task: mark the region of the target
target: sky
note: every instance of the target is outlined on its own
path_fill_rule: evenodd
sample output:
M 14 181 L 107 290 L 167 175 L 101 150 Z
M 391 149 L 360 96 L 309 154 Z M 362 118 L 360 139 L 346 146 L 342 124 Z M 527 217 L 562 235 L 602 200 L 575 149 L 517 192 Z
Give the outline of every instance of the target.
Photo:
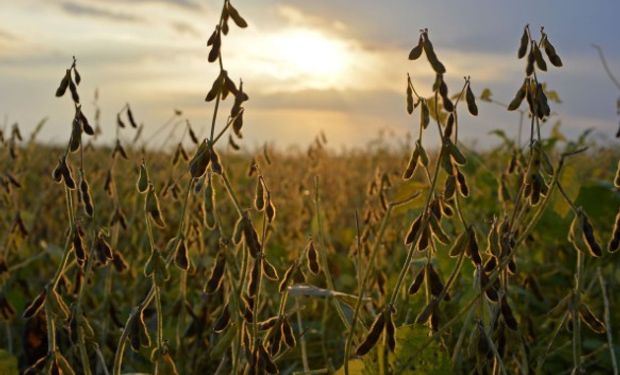
M 538 0 L 508 1 L 486 0 L 390 0 L 231 0 L 250 26 L 242 30 L 231 24 L 230 33 L 224 38 L 222 51 L 225 68 L 235 81 L 242 79 L 250 100 L 246 102 L 243 147 L 253 148 L 267 141 L 280 147 L 308 145 L 323 130 L 332 148 L 362 147 L 382 133 L 389 142 L 401 140 L 409 133 L 416 133 L 419 119 L 405 112 L 406 73 L 410 73 L 415 86 L 428 96 L 434 75 L 426 60 L 408 61 L 409 50 L 417 43 L 420 28 L 427 28 L 436 52 L 447 68 L 446 80 L 453 93 L 463 85 L 463 76 L 470 76 L 475 94 L 488 87 L 497 101 L 509 102 L 524 78 L 524 61 L 515 57 L 524 24 L 529 24 L 536 37 L 543 25 L 565 65 L 541 74 L 539 79 L 558 92 L 563 103 L 551 105 L 565 135 L 575 137 L 588 128 L 594 128 L 597 140 L 611 139 L 619 124 L 615 105 L 620 93 L 606 75 L 593 44 L 602 46 L 611 69 L 620 77 L 620 1 Z M 206 42 L 220 16 L 221 0 L 0 0 L 0 127 L 18 122 L 25 133 L 31 131 L 42 117 L 49 117 L 39 137 L 46 142 L 65 142 L 69 137 L 73 112 L 71 99 L 53 97 L 56 87 L 75 54 L 83 81 L 79 86 L 85 114 L 92 117 L 94 91 L 98 88 L 103 132 L 100 142 L 112 141 L 117 112 L 129 101 L 137 121 L 143 123 L 147 138 L 179 108 L 199 133 L 209 129 L 214 105 L 203 100 L 218 72 L 217 64 L 208 64 Z M 518 116 L 493 105 L 479 102 L 480 116 L 461 115 L 460 138 L 484 148 L 497 141 L 489 132 L 500 127 L 510 135 L 516 134 Z M 183 134 L 184 122 L 180 122 L 171 138 L 165 132 L 154 139 L 153 146 L 168 145 Z M 226 100 L 222 113 L 227 114 L 231 100 Z M 218 128 L 224 125 L 225 115 L 219 116 Z M 130 140 L 134 134 L 128 130 L 122 136 Z

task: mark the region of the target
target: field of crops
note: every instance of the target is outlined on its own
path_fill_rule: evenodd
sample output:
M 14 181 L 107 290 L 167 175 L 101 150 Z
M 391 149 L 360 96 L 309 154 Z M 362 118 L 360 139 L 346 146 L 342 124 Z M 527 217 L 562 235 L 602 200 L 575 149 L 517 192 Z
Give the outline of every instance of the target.
M 204 99 L 213 112 L 210 131 L 202 140 L 188 123 L 171 151 L 159 151 L 149 145 L 129 104 L 118 114 L 116 124 L 101 124 L 99 110 L 91 119 L 82 113 L 80 82 L 89 79 L 87 66 L 79 65 L 79 56 L 60 70 L 56 100 L 75 104 L 75 119 L 64 135 L 67 146 L 57 147 L 37 142 L 37 131 L 22 135 L 17 124 L 3 131 L 0 152 L 0 373 L 101 374 L 153 373 L 158 374 L 454 374 L 618 374 L 620 273 L 616 251 L 620 248 L 620 150 L 590 141 L 588 130 L 578 139 L 567 139 L 554 124 L 553 106 L 558 96 L 543 84 L 546 72 L 564 65 L 548 36 L 525 27 L 514 62 L 524 66 L 524 81 L 515 83 L 515 98 L 507 105 L 496 101 L 488 89 L 476 91 L 475 77 L 466 77 L 461 87 L 447 88 L 440 46 L 434 46 L 426 29 L 414 41 L 409 59 L 437 74 L 432 88 L 419 87 L 414 76 L 407 79 L 402 108 L 410 113 L 415 135 L 397 147 L 378 141 L 367 148 L 335 152 L 322 132 L 304 152 L 283 151 L 274 143 L 251 151 L 241 150 L 244 110 L 251 97 L 226 69 L 220 48 L 230 27 L 245 28 L 248 24 L 228 0 L 224 1 L 220 22 L 208 41 L 210 65 L 221 71 Z M 492 104 L 511 110 L 520 130 L 516 140 L 498 128 L 499 146 L 481 152 L 458 141 L 459 117 L 476 115 Z M 111 148 L 92 144 L 100 132 L 117 134 Z

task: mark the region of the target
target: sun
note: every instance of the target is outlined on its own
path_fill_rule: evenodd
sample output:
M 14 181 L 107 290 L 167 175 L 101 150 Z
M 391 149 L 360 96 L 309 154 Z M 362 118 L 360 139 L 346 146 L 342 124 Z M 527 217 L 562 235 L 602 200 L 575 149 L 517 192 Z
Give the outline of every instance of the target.
M 322 88 L 335 85 L 340 80 L 350 66 L 351 58 L 346 42 L 340 39 L 330 37 L 320 31 L 308 29 L 288 29 L 273 35 L 269 42 L 270 49 L 273 53 L 272 58 L 277 64 L 280 69 L 279 73 L 286 78 L 295 78 L 305 80 L 307 86 L 314 88 Z

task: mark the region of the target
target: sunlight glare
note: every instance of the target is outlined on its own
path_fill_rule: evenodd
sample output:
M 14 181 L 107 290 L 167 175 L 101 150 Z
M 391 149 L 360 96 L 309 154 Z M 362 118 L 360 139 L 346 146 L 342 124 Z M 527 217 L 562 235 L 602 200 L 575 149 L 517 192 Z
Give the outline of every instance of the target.
M 305 29 L 289 29 L 273 36 L 271 42 L 272 50 L 276 53 L 273 57 L 281 69 L 279 73 L 288 76 L 283 78 L 294 77 L 300 79 L 307 80 L 306 85 L 316 88 L 322 88 L 336 84 L 345 72 L 350 64 L 351 58 L 347 48 L 347 43 L 341 40 L 331 38 L 317 31 Z

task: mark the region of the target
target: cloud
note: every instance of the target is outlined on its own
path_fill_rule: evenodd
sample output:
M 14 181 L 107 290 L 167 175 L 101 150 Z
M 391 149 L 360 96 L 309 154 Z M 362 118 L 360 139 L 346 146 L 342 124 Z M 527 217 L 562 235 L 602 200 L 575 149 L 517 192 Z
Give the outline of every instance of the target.
M 200 9 L 203 7 L 199 3 L 193 0 L 133 0 L 132 3 L 140 3 L 144 4 L 149 3 L 155 3 L 174 6 L 177 7 L 194 10 Z M 111 1 L 115 1 L 121 3 L 127 4 L 129 2 L 126 0 L 97 0 L 97 2 L 104 3 L 110 3 Z
M 203 36 L 203 33 L 200 31 L 195 27 L 189 23 L 182 21 L 174 21 L 172 22 L 171 23 L 171 27 L 177 32 L 181 34 L 189 34 L 193 36 L 197 36 L 198 37 Z
M 143 19 L 130 14 L 114 11 L 102 8 L 74 2 L 63 2 L 60 6 L 63 11 L 69 14 L 80 16 L 85 16 L 105 19 L 114 21 L 131 22 L 137 22 Z
M 18 38 L 15 35 L 7 31 L 0 29 L 0 40 L 7 41 L 14 41 Z

